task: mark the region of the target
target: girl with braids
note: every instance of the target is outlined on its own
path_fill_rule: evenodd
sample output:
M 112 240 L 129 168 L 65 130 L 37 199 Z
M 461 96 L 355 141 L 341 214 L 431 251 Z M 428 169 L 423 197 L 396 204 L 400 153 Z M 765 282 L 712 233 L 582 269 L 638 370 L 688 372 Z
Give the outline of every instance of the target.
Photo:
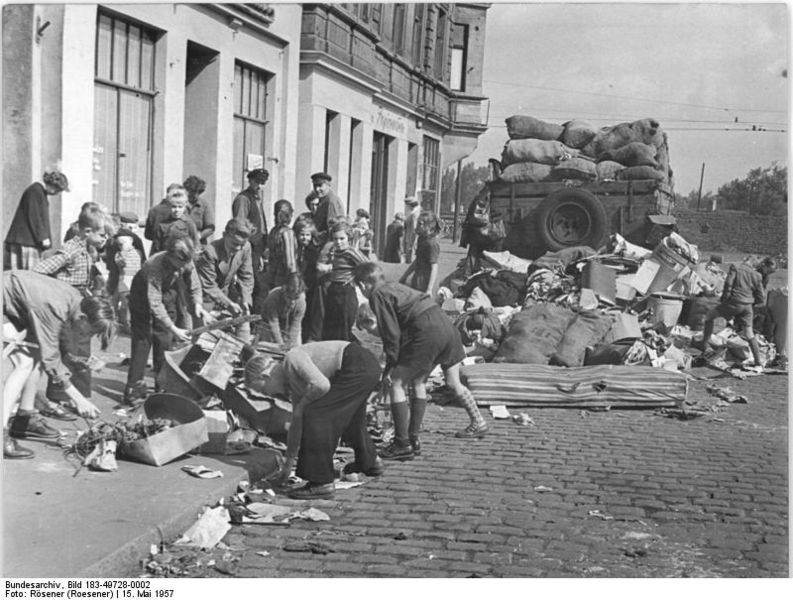
M 268 267 L 269 289 L 282 286 L 286 283 L 290 275 L 298 272 L 295 234 L 291 226 L 293 214 L 293 207 L 289 201 L 283 199 L 276 202 L 274 207 L 275 225 L 269 233 L 267 244 L 269 253 Z

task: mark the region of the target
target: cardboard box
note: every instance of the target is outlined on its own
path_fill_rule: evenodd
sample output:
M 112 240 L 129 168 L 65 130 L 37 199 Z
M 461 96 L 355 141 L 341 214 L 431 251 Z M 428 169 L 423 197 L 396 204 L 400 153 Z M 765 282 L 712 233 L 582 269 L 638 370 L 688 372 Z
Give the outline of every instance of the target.
M 156 466 L 161 466 L 195 449 L 208 441 L 207 421 L 201 408 L 189 399 L 173 394 L 153 394 L 147 398 L 143 406 L 145 416 L 149 419 L 161 418 L 173 420 L 179 424 L 153 436 L 122 445 L 119 453 L 125 457 Z

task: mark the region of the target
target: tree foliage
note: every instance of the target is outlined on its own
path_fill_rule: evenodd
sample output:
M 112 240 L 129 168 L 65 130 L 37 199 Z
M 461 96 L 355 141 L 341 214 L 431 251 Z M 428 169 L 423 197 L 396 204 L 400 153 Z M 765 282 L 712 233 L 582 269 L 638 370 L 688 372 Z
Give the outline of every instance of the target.
M 467 207 L 489 178 L 490 170 L 488 166 L 477 166 L 472 162 L 463 164 L 460 181 L 461 189 L 460 214 L 464 214 Z M 450 167 L 444 173 L 442 179 L 441 202 L 440 212 L 444 215 L 452 215 L 454 211 L 454 205 L 457 181 L 457 168 Z
M 717 192 L 719 208 L 746 211 L 751 214 L 762 215 L 785 215 L 787 211 L 787 168 L 774 162 L 770 167 L 751 169 L 744 179 L 736 179 L 720 187 Z

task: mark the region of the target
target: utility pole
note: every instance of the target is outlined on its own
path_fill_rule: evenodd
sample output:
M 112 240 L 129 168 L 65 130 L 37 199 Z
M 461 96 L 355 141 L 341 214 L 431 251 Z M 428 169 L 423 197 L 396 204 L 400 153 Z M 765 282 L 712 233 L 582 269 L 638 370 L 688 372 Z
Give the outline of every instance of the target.
M 702 165 L 700 182 L 698 195 L 697 210 L 699 213 L 702 194 L 702 189 L 704 177 L 705 164 L 703 161 Z
M 459 159 L 457 165 L 457 173 L 453 219 L 452 243 L 456 243 L 457 239 L 457 234 L 459 210 L 461 198 L 461 183 L 462 163 L 462 159 Z

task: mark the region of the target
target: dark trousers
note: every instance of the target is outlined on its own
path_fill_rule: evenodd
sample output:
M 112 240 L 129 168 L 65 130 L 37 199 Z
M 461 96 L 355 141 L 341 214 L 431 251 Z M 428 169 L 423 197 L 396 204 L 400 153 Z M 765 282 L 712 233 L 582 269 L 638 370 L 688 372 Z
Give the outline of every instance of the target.
M 322 334 L 322 341 L 333 340 L 356 341 L 352 333 L 352 328 L 355 323 L 357 308 L 357 299 L 353 285 L 334 282 L 328 286 L 325 296 L 324 316 Z
M 133 278 L 129 299 L 129 306 L 131 338 L 130 362 L 127 381 L 128 388 L 143 380 L 149 351 L 153 350 L 153 366 L 157 374 L 164 364 L 164 353 L 172 347 L 174 334 L 152 315 L 147 296 L 147 281 L 140 273 Z M 173 288 L 162 291 L 162 299 L 169 317 L 175 321 L 177 317 L 177 308 L 179 296 L 178 290 Z
M 318 283 L 314 286 L 306 289 L 306 310 L 302 324 L 302 333 L 303 343 L 314 341 L 322 341 L 322 333 L 324 318 L 324 288 L 323 284 Z
M 334 481 L 333 456 L 340 439 L 353 448 L 356 462 L 365 470 L 373 466 L 376 459 L 375 446 L 367 430 L 366 411 L 368 397 L 378 382 L 380 375 L 380 365 L 372 353 L 356 344 L 349 344 L 344 351 L 341 369 L 332 377 L 330 391 L 319 400 L 308 405 L 304 413 L 301 443 L 298 458 L 297 476 L 316 484 L 326 484 Z

